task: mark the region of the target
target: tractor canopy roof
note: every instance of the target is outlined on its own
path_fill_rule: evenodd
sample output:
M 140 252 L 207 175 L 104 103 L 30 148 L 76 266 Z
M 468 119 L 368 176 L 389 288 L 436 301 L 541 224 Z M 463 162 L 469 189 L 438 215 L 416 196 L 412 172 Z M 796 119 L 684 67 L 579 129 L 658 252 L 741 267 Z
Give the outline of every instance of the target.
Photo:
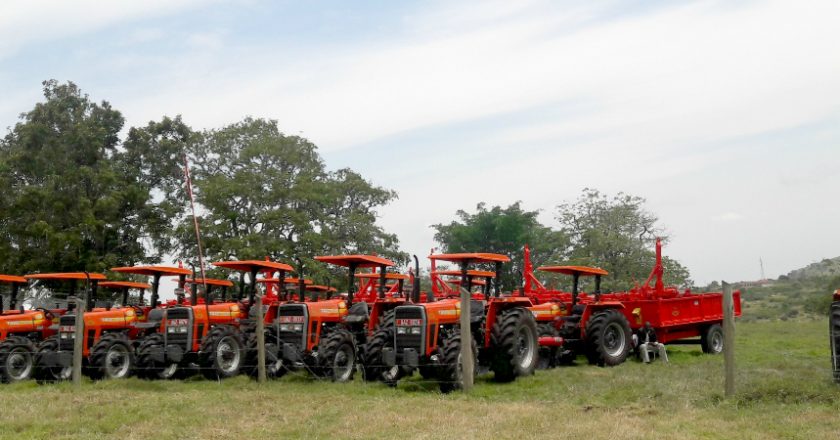
M 486 253 L 454 253 L 450 254 L 442 254 L 430 255 L 428 258 L 435 260 L 440 260 L 459 263 L 463 262 L 478 263 L 505 262 L 509 262 L 510 258 L 502 254 Z
M 406 280 L 410 278 L 409 276 L 404 274 L 390 273 L 386 273 L 384 277 L 388 280 Z M 356 278 L 367 279 L 381 279 L 381 273 L 360 273 L 355 275 Z
M 279 282 L 278 278 L 264 278 L 260 279 L 256 279 L 258 283 L 274 284 L 280 283 Z M 287 277 L 282 281 L 286 284 L 298 284 L 301 280 L 298 278 Z M 310 279 L 304 279 L 304 285 L 310 285 L 314 282 Z
M 396 265 L 393 261 L 380 257 L 371 255 L 338 255 L 334 256 L 316 256 L 315 259 L 322 262 L 347 267 L 354 265 L 358 268 L 375 267 L 386 266 L 388 267 Z
M 592 276 L 601 275 L 608 275 L 607 271 L 599 268 L 583 266 L 541 266 L 537 270 L 541 271 L 565 274 L 566 275 Z
M 168 276 L 189 275 L 192 273 L 189 269 L 171 266 L 150 265 L 146 266 L 118 267 L 110 269 L 115 272 L 137 274 L 137 275 L 152 276 L 158 274 L 164 276 Z
M 8 275 L 0 274 L 0 282 L 5 283 L 16 284 L 14 283 L 21 284 L 25 284 L 27 281 L 27 279 L 23 277 L 14 275 Z
M 34 274 L 29 274 L 24 276 L 25 279 L 55 280 L 84 280 L 89 279 L 98 281 L 107 279 L 104 274 L 96 273 L 90 273 L 87 275 L 83 272 L 75 272 L 71 273 L 56 273 Z
M 492 271 L 472 270 L 468 270 L 466 275 L 473 277 L 487 277 L 494 278 L 496 274 Z M 461 276 L 462 272 L 458 270 L 439 270 L 431 273 L 437 275 L 457 276 Z
M 145 283 L 125 281 L 105 281 L 97 284 L 101 287 L 113 289 L 129 288 L 130 289 L 147 289 L 151 287 L 149 284 Z
M 235 284 L 232 281 L 225 279 L 199 278 L 194 279 L 188 279 L 184 281 L 188 284 L 204 284 L 208 285 L 217 286 L 231 287 Z
M 281 271 L 292 272 L 295 270 L 289 265 L 284 263 L 261 260 L 238 260 L 234 261 L 229 261 L 217 262 L 211 263 L 215 266 L 246 272 L 250 272 L 255 268 L 259 270 L 263 270 L 272 269 L 276 271 Z

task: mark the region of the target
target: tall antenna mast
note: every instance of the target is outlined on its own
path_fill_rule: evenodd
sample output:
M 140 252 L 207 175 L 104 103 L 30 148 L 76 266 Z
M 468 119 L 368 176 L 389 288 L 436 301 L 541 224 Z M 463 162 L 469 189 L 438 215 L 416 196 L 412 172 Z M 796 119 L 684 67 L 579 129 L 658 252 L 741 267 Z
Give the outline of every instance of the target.
M 766 279 L 764 267 L 762 258 L 759 258 L 760 263 L 761 275 L 761 279 L 762 281 Z
M 185 154 L 184 156 L 186 184 L 190 200 L 191 207 L 197 243 L 199 260 L 200 271 L 202 279 L 202 284 L 204 288 L 205 306 L 208 311 L 208 318 L 209 316 L 209 303 L 208 288 L 206 280 L 205 266 L 202 243 L 200 233 L 200 229 L 196 213 L 190 172 L 189 169 L 189 164 L 187 155 Z M 192 295 L 196 295 L 196 301 L 197 299 L 197 292 L 192 292 Z

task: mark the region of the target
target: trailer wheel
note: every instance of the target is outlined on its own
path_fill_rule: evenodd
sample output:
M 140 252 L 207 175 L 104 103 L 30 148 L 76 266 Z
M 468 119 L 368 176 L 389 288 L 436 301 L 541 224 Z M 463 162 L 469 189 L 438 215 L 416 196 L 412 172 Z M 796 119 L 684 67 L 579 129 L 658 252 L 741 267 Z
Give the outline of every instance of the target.
M 270 379 L 274 379 L 282 377 L 287 371 L 280 357 L 276 334 L 273 328 L 266 328 L 264 331 L 266 371 L 266 377 Z M 250 332 L 246 338 L 245 349 L 245 356 L 242 367 L 242 372 L 253 378 L 258 378 L 258 363 L 257 336 L 256 332 Z
M 493 348 L 493 357 L 491 365 L 496 380 L 502 382 L 512 382 L 516 377 L 533 374 L 538 360 L 538 343 L 536 323 L 532 313 L 522 307 L 516 307 L 511 309 L 504 311 L 494 324 L 491 333 L 491 344 Z
M 364 352 L 362 366 L 362 372 L 363 380 L 370 381 L 383 380 L 383 373 L 389 368 L 384 363 L 382 355 L 382 351 L 386 346 L 393 345 L 395 335 L 394 322 L 395 310 L 389 310 L 380 318 L 378 326 L 371 337 L 364 346 Z
M 461 355 L 461 336 L 459 331 L 453 331 L 443 342 L 441 347 L 442 355 L 442 361 L 437 371 L 437 379 L 439 383 L 439 388 L 442 393 L 448 393 L 463 387 L 463 367 Z M 475 339 L 471 340 L 474 363 L 477 362 L 478 356 Z M 473 372 L 477 372 L 477 365 L 474 365 Z
M 234 327 L 227 325 L 216 325 L 205 337 L 201 345 L 198 356 L 198 364 L 202 373 L 207 379 L 216 380 L 232 377 L 239 374 L 244 356 L 244 344 L 241 333 Z
M 840 301 L 832 302 L 830 309 L 829 323 L 830 327 L 830 338 L 833 378 L 836 383 L 840 383 Z
M 28 338 L 16 336 L 10 336 L 0 344 L 0 382 L 5 383 L 11 383 L 29 379 L 33 376 L 35 346 Z
M 356 352 L 353 335 L 348 331 L 344 329 L 339 329 L 329 333 L 327 336 L 322 338 L 319 344 L 318 355 L 319 365 L 318 369 L 324 377 L 337 382 L 346 382 L 352 380 L 356 365 Z
M 545 347 L 539 346 L 539 358 L 536 369 L 548 369 L 557 366 L 557 354 L 558 350 L 557 347 Z M 553 337 L 559 336 L 559 333 L 551 323 L 540 323 L 538 326 L 538 337 L 550 336 Z
M 69 380 L 72 376 L 72 366 L 62 367 L 53 367 L 46 365 L 44 358 L 53 354 L 58 351 L 59 345 L 59 340 L 57 335 L 48 338 L 41 342 L 36 349 L 34 361 L 35 365 L 33 373 L 34 378 L 40 383 L 52 382 L 64 380 Z
M 135 360 L 134 353 L 127 338 L 124 334 L 111 333 L 103 335 L 91 350 L 88 368 L 88 374 L 93 380 L 104 379 L 119 379 L 128 377 L 133 371 L 135 364 Z
M 590 364 L 595 364 L 601 366 L 613 366 L 621 364 L 626 360 L 631 348 L 631 332 L 629 323 L 623 314 L 614 309 L 607 309 L 593 314 L 586 324 L 587 356 Z
M 706 329 L 701 336 L 701 346 L 704 353 L 711 354 L 718 354 L 722 352 L 724 347 L 724 337 L 722 327 L 718 324 L 713 324 Z

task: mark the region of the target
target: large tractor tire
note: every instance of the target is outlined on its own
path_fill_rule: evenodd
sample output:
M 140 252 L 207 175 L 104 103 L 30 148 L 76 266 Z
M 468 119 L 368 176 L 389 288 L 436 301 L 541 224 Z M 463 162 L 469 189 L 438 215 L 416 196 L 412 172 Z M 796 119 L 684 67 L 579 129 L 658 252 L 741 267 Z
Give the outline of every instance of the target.
M 586 324 L 586 334 L 587 356 L 591 364 L 602 366 L 614 366 L 623 363 L 632 349 L 631 330 L 629 324 L 625 316 L 615 309 L 608 309 L 593 313 Z
M 536 369 L 549 369 L 557 366 L 558 347 L 544 347 L 540 346 L 538 353 L 539 357 Z M 553 337 L 559 336 L 559 333 L 552 323 L 539 323 L 537 329 L 539 338 L 540 337 L 548 336 Z
M 130 342 L 125 334 L 119 333 L 104 334 L 91 350 L 88 366 L 88 376 L 95 380 L 104 379 L 121 379 L 129 377 L 134 370 L 135 364 L 135 356 Z
M 167 380 L 184 378 L 187 372 L 177 363 L 172 362 L 161 364 L 152 360 L 152 353 L 156 351 L 161 351 L 165 349 L 163 335 L 159 333 L 154 333 L 143 338 L 136 350 L 136 359 L 135 366 L 136 374 L 139 378 L 152 380 L 157 379 Z
M 373 334 L 364 347 L 364 354 L 362 364 L 362 372 L 363 380 L 368 381 L 384 380 L 383 375 L 388 368 L 383 361 L 382 350 L 386 347 L 393 347 L 395 335 L 394 317 L 395 315 L 395 310 L 388 310 L 380 319 L 377 327 Z
M 437 371 L 437 379 L 441 393 L 448 393 L 463 388 L 463 364 L 461 354 L 461 336 L 459 331 L 454 331 L 451 335 L 444 340 L 441 347 L 442 357 L 441 363 Z M 473 353 L 474 369 L 473 367 L 474 376 L 478 367 L 477 363 L 478 355 L 477 348 L 474 338 L 471 342 Z
M 245 346 L 242 335 L 237 328 L 226 325 L 219 325 L 212 328 L 205 338 L 201 345 L 198 356 L 198 365 L 205 378 L 212 380 L 220 380 L 238 375 L 245 356 Z
M 10 336 L 5 340 L 0 343 L 0 382 L 7 383 L 18 382 L 32 378 L 34 370 L 35 346 L 28 338 L 17 336 Z
M 517 307 L 502 312 L 493 326 L 491 332 L 491 344 L 493 351 L 491 366 L 496 381 L 503 382 L 509 382 L 520 376 L 530 375 L 534 373 L 538 359 L 538 348 L 537 326 L 532 313 L 525 308 Z
M 712 354 L 718 354 L 724 351 L 724 337 L 722 327 L 718 324 L 713 324 L 704 330 L 701 335 L 701 345 L 703 353 Z
M 840 383 L 840 301 L 831 304 L 829 318 L 831 354 L 833 378 L 836 383 Z
M 342 329 L 337 329 L 322 337 L 319 343 L 318 350 L 318 370 L 323 377 L 336 382 L 346 382 L 352 380 L 356 365 L 356 349 L 353 336 L 348 330 Z
M 48 338 L 41 342 L 37 347 L 34 360 L 35 366 L 33 373 L 34 378 L 40 383 L 52 382 L 72 379 L 72 366 L 62 367 L 53 367 L 47 366 L 43 360 L 44 357 L 52 354 L 58 351 L 59 345 L 59 340 L 57 335 Z
M 266 364 L 266 377 L 270 379 L 274 379 L 282 377 L 288 371 L 283 364 L 280 354 L 274 330 L 270 328 L 266 328 L 264 333 Z M 258 353 L 257 336 L 256 332 L 249 332 L 246 338 L 245 357 L 242 367 L 242 372 L 253 378 L 258 378 Z

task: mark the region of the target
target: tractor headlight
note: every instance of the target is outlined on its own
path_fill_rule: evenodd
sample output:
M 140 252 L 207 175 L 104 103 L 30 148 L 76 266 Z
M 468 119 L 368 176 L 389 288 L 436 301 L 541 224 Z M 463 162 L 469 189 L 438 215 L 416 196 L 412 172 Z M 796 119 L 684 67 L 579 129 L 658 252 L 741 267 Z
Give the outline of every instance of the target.
M 295 324 L 293 325 L 292 326 L 292 331 L 298 332 L 302 332 L 303 330 L 303 324 Z
M 406 327 L 397 327 L 396 331 L 398 332 L 396 333 L 402 335 L 407 333 L 408 328 Z
M 289 324 L 280 324 L 279 326 L 279 330 L 285 332 L 291 331 L 291 325 Z
M 422 328 L 420 327 L 412 327 L 410 328 L 412 336 L 413 335 L 418 335 L 422 334 Z

